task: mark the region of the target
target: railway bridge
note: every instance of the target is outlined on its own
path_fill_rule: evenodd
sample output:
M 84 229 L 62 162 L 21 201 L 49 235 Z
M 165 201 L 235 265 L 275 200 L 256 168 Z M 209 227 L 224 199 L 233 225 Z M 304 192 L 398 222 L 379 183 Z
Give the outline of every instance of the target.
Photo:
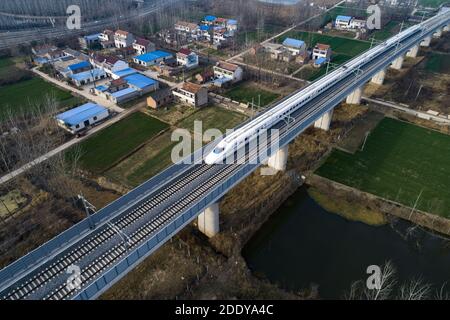
M 193 220 L 197 219 L 199 229 L 210 237 L 219 232 L 219 201 L 228 191 L 259 167 L 263 161 L 275 170 L 285 170 L 289 143 L 310 126 L 329 130 L 333 109 L 344 100 L 357 105 L 360 101 L 363 86 L 370 81 L 377 84 L 383 83 L 387 68 L 401 69 L 405 56 L 416 56 L 420 46 L 429 46 L 432 37 L 440 37 L 443 31 L 449 31 L 450 12 L 443 12 L 419 24 L 421 30 L 410 28 L 393 37 L 395 44 L 389 46 L 381 44 L 369 50 L 311 84 L 316 89 L 314 97 L 290 114 L 291 121 L 279 121 L 271 128 L 279 130 L 279 142 L 276 148 L 270 145 L 267 156 L 256 164 L 246 161 L 239 164 L 219 165 L 207 165 L 202 161 L 182 162 L 175 164 L 130 192 L 21 258 L 0 271 L 0 299 L 95 299 Z M 262 114 L 269 112 L 282 105 L 301 98 L 308 86 L 279 101 Z M 241 156 L 247 160 L 255 156 L 257 148 L 248 144 Z M 204 151 L 211 150 L 211 144 L 189 156 L 190 160 L 201 159 Z M 370 55 L 376 51 L 381 54 Z M 341 72 L 342 77 L 336 77 Z M 75 270 L 80 273 L 70 273 Z

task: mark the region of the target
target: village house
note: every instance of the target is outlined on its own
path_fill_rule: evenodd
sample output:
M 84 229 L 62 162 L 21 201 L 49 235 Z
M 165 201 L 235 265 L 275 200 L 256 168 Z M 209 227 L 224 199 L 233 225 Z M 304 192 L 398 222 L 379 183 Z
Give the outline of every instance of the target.
M 135 40 L 133 34 L 132 34 L 129 32 L 121 30 L 117 30 L 115 33 L 114 37 L 115 45 L 118 48 L 122 48 L 132 46 Z
M 199 58 L 197 54 L 189 49 L 185 48 L 181 48 L 183 49 L 180 49 L 176 56 L 177 62 L 179 65 L 183 66 L 187 69 L 191 69 L 197 67 L 199 64 Z
M 341 30 L 351 29 L 351 25 L 352 17 L 350 16 L 338 15 L 335 20 L 335 28 Z
M 100 105 L 92 103 L 87 103 L 80 106 L 59 114 L 55 117 L 57 121 L 58 125 L 65 129 L 74 134 L 84 129 L 105 119 L 110 115 L 108 109 Z
M 109 86 L 108 91 L 112 93 L 128 88 L 128 84 L 124 79 L 121 78 L 111 81 Z
M 214 71 L 210 69 L 205 69 L 200 73 L 195 76 L 196 81 L 201 84 L 203 84 L 213 79 L 214 77 Z
M 146 39 L 142 38 L 137 38 L 135 42 L 133 43 L 133 47 L 136 53 L 136 54 L 141 55 L 150 52 L 155 51 L 156 48 L 154 44 L 150 41 Z
M 283 41 L 283 45 L 292 55 L 296 56 L 302 54 L 306 51 L 306 45 L 304 41 L 291 38 L 287 38 Z
M 107 78 L 107 74 L 106 73 L 103 69 L 98 68 L 94 68 L 87 71 L 81 72 L 75 74 L 71 74 L 67 77 L 71 80 L 73 84 L 79 87 L 92 83 L 94 83 L 99 80 Z
M 215 84 L 221 86 L 227 82 L 234 83 L 241 81 L 243 78 L 243 70 L 240 66 L 230 63 L 224 61 L 220 61 L 214 66 L 214 70 Z
M 325 44 L 317 43 L 313 49 L 312 55 L 312 59 L 315 60 L 319 59 L 320 58 L 325 58 L 327 62 L 328 61 L 329 61 L 331 57 L 331 48 L 330 46 Z
M 106 49 L 115 47 L 114 34 L 115 33 L 111 30 L 107 30 L 109 29 L 105 30 L 99 35 L 100 44 L 104 50 L 105 49 Z
M 350 23 L 350 28 L 352 29 L 356 29 L 365 30 L 366 28 L 366 20 L 362 19 L 353 18 Z
M 182 32 L 185 33 L 194 33 L 198 30 L 199 26 L 197 24 L 184 21 L 178 21 L 175 25 L 174 27 L 176 31 Z
M 167 52 L 158 50 L 156 51 L 150 52 L 145 54 L 134 57 L 133 60 L 136 64 L 141 65 L 145 67 L 149 67 L 163 62 L 169 59 L 173 58 L 173 55 Z
M 112 56 L 94 55 L 90 57 L 90 60 L 91 64 L 96 67 L 102 69 L 110 76 L 115 73 L 122 70 L 129 68 L 129 64 L 126 62 L 121 60 L 116 57 Z
M 93 35 L 88 35 L 78 38 L 80 46 L 82 49 L 89 49 L 93 46 L 100 43 L 100 35 L 102 34 L 91 34 Z
M 282 45 L 281 44 L 271 43 L 268 43 L 264 44 L 264 50 L 270 54 L 270 58 L 274 60 L 281 60 L 281 58 L 282 54 L 286 52 L 287 49 Z
M 157 109 L 167 105 L 173 102 L 174 101 L 174 97 L 172 93 L 171 89 L 163 89 L 165 90 L 160 90 L 151 94 L 147 99 L 147 106 L 153 109 Z
M 200 107 L 204 106 L 208 104 L 208 89 L 200 85 L 189 82 L 185 82 L 181 88 L 173 90 L 173 95 L 179 102 L 187 104 L 196 107 Z
M 32 52 L 34 55 L 34 61 L 37 63 L 42 64 L 55 61 L 66 56 L 65 52 L 52 45 L 44 45 L 40 46 L 37 46 L 32 48 Z

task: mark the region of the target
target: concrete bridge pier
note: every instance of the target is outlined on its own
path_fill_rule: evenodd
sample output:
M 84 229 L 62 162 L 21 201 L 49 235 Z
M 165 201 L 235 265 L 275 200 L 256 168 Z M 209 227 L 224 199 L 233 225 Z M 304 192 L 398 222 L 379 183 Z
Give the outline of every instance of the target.
M 219 231 L 219 203 L 217 202 L 212 204 L 201 213 L 198 217 L 198 222 L 197 222 L 199 230 L 204 234 L 210 238 L 216 235 Z
M 327 131 L 329 130 L 332 118 L 333 113 L 333 109 L 324 114 L 317 120 L 315 121 L 314 126 L 316 128 L 318 128 Z
M 402 56 L 404 55 L 400 56 L 393 61 L 391 65 L 391 68 L 396 70 L 400 70 L 402 67 L 404 60 L 404 56 Z
M 420 46 L 424 47 L 428 47 L 430 45 L 431 41 L 431 36 L 427 36 L 429 37 L 424 38 L 420 44 Z
M 360 104 L 362 95 L 363 88 L 361 87 L 360 87 L 356 89 L 348 96 L 347 95 L 346 102 L 348 104 Z
M 378 85 L 383 85 L 386 74 L 386 70 L 380 70 L 373 78 L 372 76 L 371 82 Z
M 287 145 L 277 150 L 277 152 L 270 157 L 269 158 L 267 163 L 269 167 L 277 171 L 285 171 L 286 169 L 287 162 L 288 156 L 288 145 Z
M 433 35 L 434 38 L 440 38 L 442 35 L 442 29 L 440 28 L 438 29 L 437 29 L 435 33 Z
M 416 58 L 418 54 L 419 50 L 419 45 L 416 45 L 410 49 L 407 53 L 406 56 L 409 57 Z

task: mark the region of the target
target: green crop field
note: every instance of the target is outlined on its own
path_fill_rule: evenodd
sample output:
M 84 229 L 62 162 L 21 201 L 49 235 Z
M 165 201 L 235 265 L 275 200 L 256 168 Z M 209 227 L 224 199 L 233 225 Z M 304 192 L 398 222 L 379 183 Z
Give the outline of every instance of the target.
M 427 56 L 427 60 L 425 65 L 425 69 L 432 72 L 437 73 L 449 73 L 450 71 L 450 54 L 432 52 L 428 58 Z
M 125 157 L 145 142 L 160 132 L 168 127 L 168 125 L 156 119 L 139 112 L 137 112 L 101 131 L 93 136 L 84 141 L 80 144 L 82 155 L 80 160 L 82 167 L 96 173 L 102 172 L 121 159 Z M 71 156 L 69 151 L 69 157 Z
M 212 106 L 210 107 L 204 108 L 184 119 L 177 125 L 182 128 L 187 129 L 192 132 L 194 131 L 194 121 L 201 121 L 202 123 L 203 131 L 214 128 L 219 130 L 223 133 L 225 133 L 227 129 L 231 129 L 233 128 L 247 119 L 245 115 L 235 112 L 216 106 Z
M 251 103 L 253 100 L 257 105 L 260 99 L 261 108 L 271 103 L 280 97 L 280 95 L 257 87 L 258 86 L 246 83 L 242 83 L 234 87 L 223 95 L 227 97 L 239 102 L 246 103 Z
M 0 87 L 0 120 L 8 108 L 12 109 L 13 111 L 25 110 L 35 105 L 39 105 L 45 101 L 46 97 L 55 97 L 59 104 L 59 108 L 64 108 L 71 107 L 81 102 L 81 99 L 75 97 L 69 92 L 60 89 L 41 79 L 36 77 L 29 80 L 21 81 L 17 83 Z
M 370 134 L 363 151 L 358 151 L 353 155 L 336 149 L 316 172 L 317 174 L 344 184 L 403 204 L 412 208 L 417 200 L 417 208 L 429 212 L 450 218 L 450 136 L 441 133 L 389 118 L 384 118 Z
M 352 39 L 347 38 L 343 37 L 330 36 L 322 34 L 310 32 L 302 31 L 297 31 L 293 30 L 276 39 L 279 43 L 283 42 L 288 37 L 297 39 L 305 41 L 308 47 L 313 47 L 317 43 L 321 43 L 330 45 L 333 52 L 353 57 L 361 53 L 370 48 L 370 42 Z

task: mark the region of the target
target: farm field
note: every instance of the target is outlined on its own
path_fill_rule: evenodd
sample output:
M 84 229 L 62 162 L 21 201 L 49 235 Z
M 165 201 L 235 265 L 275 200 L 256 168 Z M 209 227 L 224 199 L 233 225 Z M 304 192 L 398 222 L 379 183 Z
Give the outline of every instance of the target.
M 21 81 L 17 83 L 0 87 L 0 120 L 7 108 L 11 108 L 14 111 L 27 110 L 25 109 L 37 105 L 39 105 L 45 101 L 46 97 L 54 97 L 58 101 L 60 109 L 71 107 L 81 103 L 81 99 L 73 96 L 71 93 L 60 89 L 50 84 L 39 78 L 36 77 L 29 80 Z
M 260 97 L 261 108 L 271 103 L 280 97 L 280 95 L 263 89 L 259 88 L 255 85 L 247 83 L 243 83 L 234 87 L 230 90 L 225 93 L 224 96 L 236 101 L 247 104 L 252 102 L 252 99 L 256 105 L 259 101 L 259 95 Z
M 417 209 L 443 216 L 449 218 L 450 214 L 450 160 L 448 156 L 450 152 L 450 136 L 441 133 L 389 118 L 384 118 L 370 134 L 363 151 L 357 151 L 354 155 L 338 150 L 334 150 L 325 162 L 316 172 L 319 175 L 338 182 L 403 204 L 413 208 L 417 200 Z
M 450 71 L 450 54 L 432 52 L 427 58 L 427 60 L 425 64 L 425 70 L 436 73 L 449 73 Z
M 227 129 L 231 129 L 233 128 L 247 119 L 245 115 L 235 112 L 216 106 L 212 106 L 210 107 L 204 108 L 184 119 L 178 123 L 178 127 L 186 129 L 192 132 L 194 131 L 194 121 L 202 121 L 203 131 L 214 128 L 219 130 L 223 133 L 225 133 Z
M 330 45 L 332 49 L 333 53 L 337 53 L 352 57 L 357 55 L 370 48 L 370 42 L 346 38 L 344 37 L 334 37 L 322 34 L 312 32 L 302 31 L 297 31 L 293 30 L 278 38 L 277 40 L 279 43 L 283 42 L 285 38 L 289 37 L 299 39 L 305 41 L 308 47 L 312 47 L 317 43 L 321 43 Z
M 137 112 L 132 114 L 124 119 L 109 127 L 104 129 L 80 144 L 82 155 L 80 161 L 82 167 L 93 172 L 98 173 L 103 172 L 120 160 L 128 155 L 137 148 L 160 132 L 168 127 L 168 125 L 158 120 L 140 112 Z

